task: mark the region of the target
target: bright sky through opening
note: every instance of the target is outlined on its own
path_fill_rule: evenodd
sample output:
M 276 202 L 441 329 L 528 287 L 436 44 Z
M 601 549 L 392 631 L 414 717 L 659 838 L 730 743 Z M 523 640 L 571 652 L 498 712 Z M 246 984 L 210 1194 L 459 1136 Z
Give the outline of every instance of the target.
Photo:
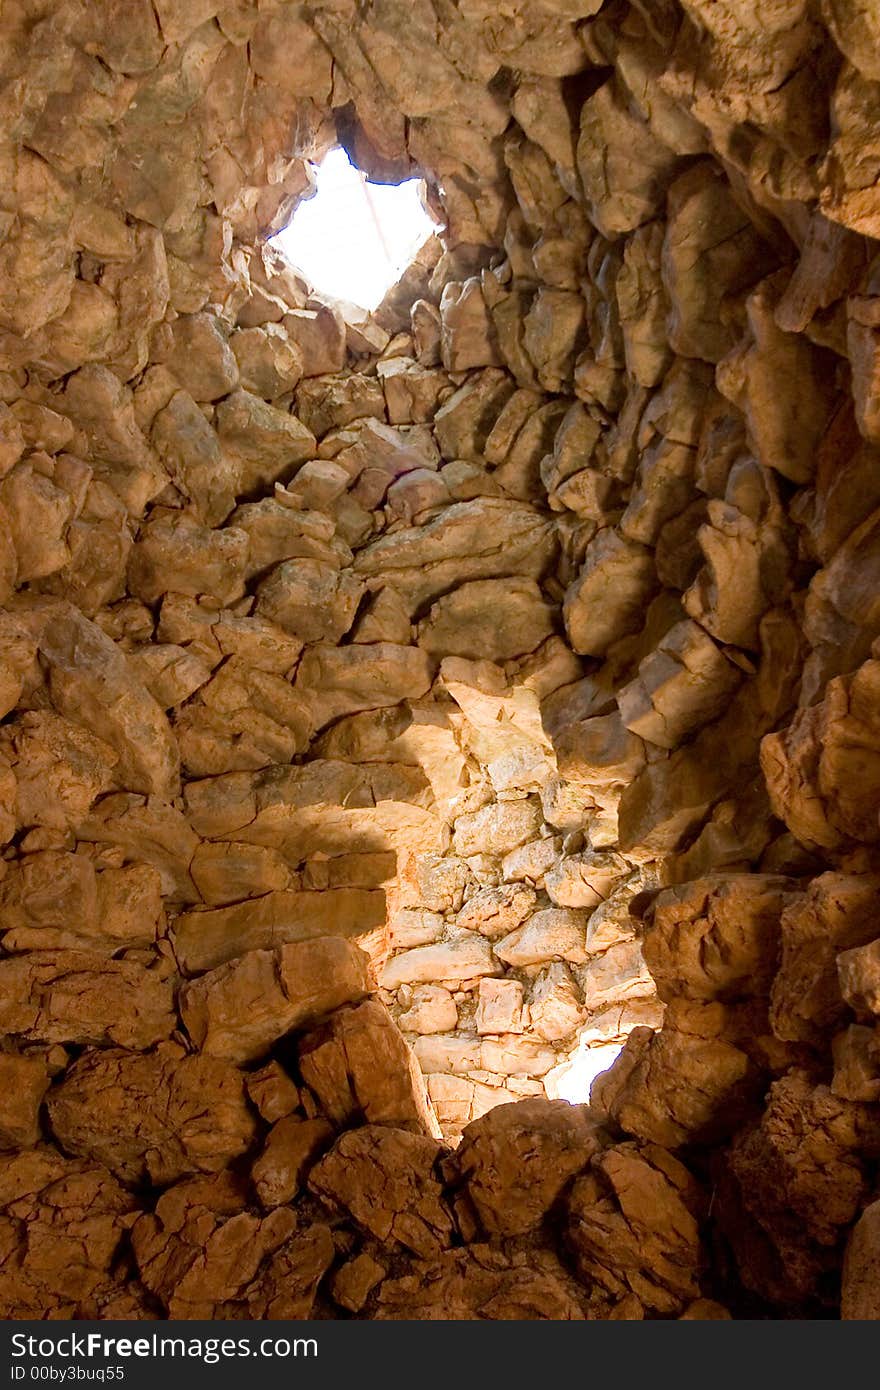
M 319 292 L 330 297 L 347 300 L 367 310 L 375 309 L 436 228 L 420 201 L 420 180 L 409 180 L 398 185 L 370 184 L 359 170 L 352 166 L 342 148 L 334 148 L 317 167 L 317 193 L 298 207 L 290 224 L 270 240 Z
M 620 1044 L 608 1044 L 589 1047 L 581 1043 L 567 1064 L 556 1069 L 547 1088 L 551 1098 L 561 1098 L 573 1104 L 589 1103 L 592 1082 L 612 1066 L 622 1049 Z

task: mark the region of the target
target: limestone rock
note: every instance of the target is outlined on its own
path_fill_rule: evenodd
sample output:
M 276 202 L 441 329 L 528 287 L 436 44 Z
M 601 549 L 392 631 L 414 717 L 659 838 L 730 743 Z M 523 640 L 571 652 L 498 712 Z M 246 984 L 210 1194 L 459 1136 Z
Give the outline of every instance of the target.
M 480 1048 L 480 1069 L 510 1079 L 524 1077 L 532 1078 L 546 1075 L 558 1059 L 554 1050 L 542 1041 L 515 1033 L 484 1038 Z
M 259 898 L 268 892 L 285 890 L 292 881 L 291 871 L 277 850 L 257 845 L 244 845 L 243 844 L 200 844 L 193 858 L 190 872 L 204 902 L 214 907 L 228 902 L 238 902 L 245 898 Z
M 786 730 L 766 736 L 761 748 L 762 764 L 773 808 L 804 843 L 834 849 L 850 840 L 875 841 L 879 833 L 871 810 L 876 802 L 876 787 L 880 766 L 876 751 L 876 723 L 874 693 L 880 674 L 880 663 L 870 660 L 851 677 L 839 677 L 829 682 L 822 703 L 800 711 Z
M 437 945 L 418 947 L 398 953 L 387 963 L 380 975 L 380 984 L 387 989 L 394 989 L 405 983 L 430 983 L 436 981 L 459 979 L 463 980 L 498 973 L 499 967 L 489 943 L 480 938 L 468 934 Z
M 456 1028 L 458 1020 L 458 1009 L 449 990 L 441 986 L 426 984 L 414 987 L 407 1009 L 396 1017 L 398 1025 L 403 1031 L 422 1035 L 446 1032 Z
M 351 627 L 364 587 L 350 571 L 341 571 L 317 560 L 296 559 L 277 566 L 260 586 L 258 598 L 258 614 L 276 623 L 285 631 L 304 642 L 337 642 Z
M 0 1025 L 3 1031 L 21 1039 L 101 1045 L 115 1044 L 143 1050 L 168 1037 L 176 1026 L 173 981 L 159 968 L 150 969 L 133 960 L 116 960 L 88 950 L 61 950 L 53 951 L 32 951 L 0 961 Z
M 332 305 L 313 301 L 308 307 L 292 309 L 284 316 L 282 323 L 284 331 L 302 359 L 302 375 L 308 377 L 337 372 L 343 367 L 345 358 L 345 335 L 342 314 Z
M 190 777 L 207 776 L 290 761 L 296 753 L 306 751 L 311 730 L 311 717 L 307 703 L 294 692 L 286 680 L 271 673 L 250 669 L 243 660 L 233 655 L 199 691 L 198 696 L 176 715 L 175 726 L 183 767 Z
M 129 794 L 102 798 L 80 824 L 78 832 L 85 843 L 103 846 L 112 853 L 138 859 L 150 865 L 160 874 L 162 891 L 177 901 L 188 903 L 198 901 L 198 895 L 189 873 L 189 865 L 198 842 L 197 836 L 180 810 L 156 799 Z
M 14 467 L 0 485 L 0 502 L 3 508 L 16 577 L 20 582 L 44 578 L 62 569 L 70 560 L 70 551 L 65 536 L 74 511 L 70 494 L 56 486 L 52 480 L 35 471 L 31 463 L 26 461 Z
M 844 1257 L 841 1302 L 841 1319 L 846 1320 L 876 1320 L 878 1314 L 877 1291 L 878 1260 L 880 1256 L 878 1249 L 878 1223 L 880 1219 L 880 1204 L 873 1202 L 864 1209 L 849 1236 Z
M 530 801 L 516 801 L 490 805 L 479 811 L 458 817 L 455 823 L 453 843 L 457 854 L 466 855 L 478 852 L 505 853 L 524 843 L 539 827 L 541 822 L 540 809 Z
M 386 1009 L 373 999 L 351 1008 L 337 1010 L 324 1025 L 306 1035 L 299 1043 L 299 1064 L 303 1078 L 317 1098 L 324 1114 L 338 1125 L 345 1125 L 362 1115 L 368 1124 L 385 1125 L 440 1136 L 420 1075 L 404 1039 Z
M 139 1210 L 137 1200 L 100 1165 L 67 1158 L 48 1146 L 35 1151 L 0 1157 L 0 1193 L 10 1251 L 0 1267 L 0 1304 L 10 1318 L 42 1318 L 52 1311 L 59 1317 L 96 1316 L 109 1295 L 118 1287 L 112 1272 L 130 1227 Z
M 641 936 L 645 962 L 664 1001 L 680 995 L 697 1000 L 721 999 L 726 1000 L 767 992 L 776 973 L 779 950 L 780 918 L 795 884 L 779 875 L 749 875 L 705 879 L 659 892 L 644 912 Z
M 531 840 L 509 851 L 502 859 L 501 868 L 502 875 L 505 880 L 528 880 L 539 887 L 544 886 L 545 875 L 557 862 L 561 848 L 561 842 L 558 836 L 547 836 L 536 840 Z
M 340 1267 L 332 1284 L 333 1299 L 341 1306 L 355 1313 L 360 1312 L 370 1294 L 385 1277 L 387 1269 L 365 1251 Z
M 179 1005 L 183 1022 L 195 1045 L 208 1056 L 239 1062 L 255 1059 L 264 1054 L 277 1038 L 350 1000 L 362 997 L 367 991 L 366 957 L 355 947 L 334 937 L 285 945 L 275 950 L 253 950 L 183 986 Z
M 862 10 L 847 0 L 826 0 L 822 8 L 823 17 L 837 45 L 850 61 L 865 75 L 875 79 L 880 77 L 880 66 L 877 62 L 876 53 L 877 21 L 870 11 Z
M 335 855 L 372 852 L 398 840 L 408 848 L 411 836 L 425 846 L 436 833 L 436 822 L 426 808 L 431 805 L 431 790 L 421 769 L 386 763 L 355 765 L 320 759 L 294 766 L 271 765 L 257 771 L 232 773 L 187 784 L 185 797 L 187 815 L 194 830 L 205 838 L 276 847 L 294 866 L 315 853 Z
M 674 625 L 651 653 L 640 664 L 637 678 L 618 691 L 618 702 L 624 726 L 645 740 L 664 748 L 673 748 L 685 737 L 723 712 L 730 696 L 740 681 L 740 673 L 696 623 L 687 621 Z
M 487 1244 L 480 1243 L 461 1250 L 452 1250 L 430 1262 L 413 1262 L 410 1272 L 383 1283 L 375 1316 L 382 1320 L 410 1319 L 415 1315 L 424 1320 L 552 1320 L 583 1320 L 581 1292 L 560 1261 L 542 1249 L 537 1256 L 519 1252 L 509 1256 Z
M 523 883 L 513 883 L 482 889 L 469 898 L 456 915 L 456 926 L 477 931 L 490 940 L 506 935 L 520 925 L 530 913 L 537 901 L 534 889 Z
M 131 672 L 121 652 L 95 626 L 67 605 L 46 624 L 39 646 L 50 668 L 49 683 L 56 708 L 113 747 L 118 756 L 114 774 L 123 787 L 171 799 L 179 785 L 178 755 L 166 717 L 158 704 Z
M 494 328 L 486 307 L 478 278 L 473 278 L 460 284 L 448 283 L 444 289 L 440 304 L 441 326 L 440 345 L 443 365 L 448 372 L 464 371 L 471 368 L 498 365 L 501 361 L 494 339 Z
M 781 292 L 777 275 L 762 283 L 746 300 L 750 334 L 718 367 L 717 382 L 722 393 L 741 408 L 746 418 L 749 440 L 760 463 L 799 483 L 811 478 L 815 463 L 815 448 L 829 421 L 830 383 L 825 355 L 800 336 L 780 331 L 772 317 Z
M 173 348 L 167 366 L 196 401 L 214 401 L 232 392 L 238 384 L 239 370 L 234 354 L 220 331 L 219 323 L 211 314 L 201 313 L 179 317 L 172 327 Z
M 745 1052 L 719 1036 L 717 1018 L 690 1020 L 692 1032 L 675 1029 L 670 1018 L 664 1018 L 663 1030 L 655 1034 L 640 1026 L 629 1035 L 624 1051 L 612 1068 L 596 1079 L 591 1091 L 592 1106 L 606 1113 L 630 1135 L 673 1148 L 689 1142 L 712 1142 L 733 1132 L 760 1094 L 761 1081 Z
M 832 1053 L 834 1061 L 834 1074 L 830 1088 L 833 1094 L 847 1100 L 872 1103 L 880 1099 L 880 1053 L 876 1028 L 852 1024 L 847 1029 L 836 1035 L 832 1042 Z
M 600 87 L 584 104 L 581 111 L 577 161 L 591 219 L 603 236 L 610 238 L 639 226 L 656 215 L 677 163 L 676 155 L 658 140 L 647 125 L 630 111 L 621 85 L 613 78 Z M 602 152 L 609 149 L 616 151 L 610 164 Z
M 620 520 L 620 531 L 627 539 L 647 545 L 655 545 L 665 525 L 681 513 L 693 499 L 692 479 L 695 467 L 695 456 L 692 448 L 675 440 L 660 438 L 644 450 L 639 460 L 633 487 L 628 504 Z
M 318 1283 L 333 1261 L 334 1247 L 330 1229 L 322 1223 L 302 1224 L 289 1208 L 278 1208 L 262 1218 L 246 1210 L 244 1196 L 230 1175 L 182 1181 L 161 1196 L 154 1212 L 143 1214 L 132 1230 L 132 1246 L 141 1281 L 172 1319 L 259 1317 L 302 1318 L 310 1315 Z
M 592 1010 L 604 1007 L 610 1002 L 647 997 L 654 993 L 654 983 L 640 943 L 636 941 L 621 941 L 600 954 L 591 956 L 588 963 L 577 973 L 585 1007 Z
M 729 185 L 715 164 L 702 161 L 688 169 L 670 188 L 668 198 L 668 220 L 663 248 L 663 281 L 671 303 L 669 341 L 674 352 L 717 362 L 733 347 L 734 333 L 723 321 L 722 308 L 726 297 L 733 299 L 772 269 L 772 253 L 737 203 Z
M 861 1021 L 871 1021 L 880 1011 L 880 939 L 843 951 L 837 957 L 838 976 L 843 997 Z
M 571 972 L 566 963 L 556 961 L 546 967 L 536 979 L 530 991 L 528 1005 L 530 1027 L 544 1040 L 551 1043 L 559 1043 L 572 1036 L 583 1020 L 584 1014 L 580 999 L 580 994 Z
M 583 851 L 577 854 L 563 857 L 544 876 L 544 886 L 552 902 L 558 907 L 577 908 L 594 908 L 611 893 L 626 873 L 628 866 L 620 856 L 596 851 Z
M 437 1255 L 451 1244 L 452 1220 L 442 1200 L 440 1184 L 432 1172 L 439 1152 L 436 1142 L 422 1135 L 376 1125 L 367 1125 L 344 1134 L 311 1171 L 308 1188 L 321 1198 L 348 1212 L 359 1228 L 381 1240 L 402 1245 L 427 1259 Z
M 229 346 L 237 361 L 242 388 L 271 402 L 295 387 L 303 372 L 304 358 L 296 344 L 279 325 L 269 323 L 263 326 L 239 329 L 229 338 Z
M 859 1151 L 867 1109 L 834 1097 L 825 1086 L 816 1086 L 804 1072 L 793 1070 L 771 1086 L 767 1109 L 759 1122 L 735 1140 L 728 1162 L 746 1218 L 757 1225 L 776 1256 L 775 1262 L 748 1261 L 748 1224 L 741 1220 L 740 1233 L 732 1239 L 744 1281 L 749 1287 L 794 1300 L 816 1291 L 823 1271 L 836 1262 L 832 1251 L 856 1216 L 866 1194 L 864 1171 Z
M 162 931 L 162 883 L 157 869 L 145 864 L 130 864 L 123 868 L 105 868 L 99 873 L 86 855 L 48 850 L 26 855 L 4 879 L 0 891 L 6 930 L 2 941 L 6 952 L 84 948 L 112 955 L 118 950 L 152 946 Z
M 656 587 L 656 577 L 650 554 L 643 546 L 623 538 L 607 528 L 588 547 L 582 572 L 565 594 L 563 615 L 570 642 L 576 652 L 597 656 L 604 655 L 611 643 L 640 627 L 642 610 Z
M 245 1084 L 249 1098 L 264 1120 L 271 1123 L 290 1115 L 299 1108 L 299 1090 L 278 1062 L 270 1061 L 261 1068 L 247 1075 Z
M 557 958 L 581 963 L 587 959 L 585 947 L 585 918 L 573 909 L 557 908 L 545 908 L 537 911 L 521 926 L 494 943 L 494 950 L 498 958 L 515 967 L 537 964 Z
M 444 920 L 441 914 L 417 908 L 402 908 L 388 924 L 388 934 L 389 944 L 392 949 L 404 949 L 433 943 L 442 935 Z
M 211 668 L 203 658 L 181 646 L 170 643 L 157 643 L 143 646 L 131 654 L 128 659 L 136 677 L 142 682 L 161 708 L 167 711 L 177 705 L 182 703 L 210 678 Z
M 552 1209 L 572 1177 L 585 1168 L 609 1139 L 599 1120 L 587 1107 L 571 1106 L 562 1101 L 549 1102 L 524 1100 L 512 1105 L 499 1107 L 467 1127 L 460 1147 L 443 1165 L 447 1181 L 468 1198 L 486 1235 L 519 1236 L 535 1229 Z
M 451 713 L 431 700 L 409 702 L 344 718 L 331 727 L 312 747 L 317 756 L 360 763 L 393 762 L 421 768 L 431 784 L 435 800 L 440 805 L 447 805 L 461 790 L 464 765 L 464 756 L 455 737 L 456 723 Z
M 877 421 L 875 400 L 878 365 L 878 335 L 876 329 L 876 293 L 877 281 L 876 266 L 872 263 L 865 288 L 869 292 L 864 296 L 851 296 L 847 304 L 847 351 L 853 368 L 853 394 L 859 430 L 867 440 L 876 443 L 880 437 L 880 426 Z
M 215 638 L 222 656 L 237 656 L 251 669 L 284 676 L 295 666 L 302 645 L 274 624 L 257 616 L 241 616 L 225 611 L 217 614 L 216 621 L 210 623 L 211 636 Z M 162 620 L 169 601 L 167 598 L 162 607 Z
M 453 1034 L 417 1037 L 413 1044 L 413 1052 L 425 1076 L 430 1077 L 450 1073 L 464 1076 L 482 1069 L 482 1041 L 480 1036 L 459 1031 Z
M 490 1086 L 481 1081 L 444 1071 L 426 1074 L 428 1089 L 442 1126 L 448 1135 L 458 1137 L 466 1124 L 502 1104 L 512 1103 L 518 1098 L 505 1088 L 496 1085 Z
M 302 424 L 318 439 L 332 429 L 344 427 L 353 421 L 365 418 L 385 419 L 385 400 L 381 385 L 377 379 L 356 373 L 328 376 L 307 376 L 300 383 L 295 393 L 296 409 Z
M 343 568 L 351 561 L 351 551 L 336 535 L 333 520 L 317 511 L 294 509 L 278 500 L 281 495 L 280 490 L 275 498 L 248 503 L 236 508 L 229 521 L 248 536 L 247 577 L 269 578 L 269 571 L 284 560 L 312 561 L 336 570 Z M 293 564 L 290 573 L 295 576 L 297 566 Z
M 253 950 L 262 950 L 306 940 L 335 937 L 351 940 L 366 939 L 385 921 L 385 900 L 382 891 L 354 888 L 341 888 L 322 891 L 277 890 L 209 911 L 185 912 L 175 920 L 174 949 L 180 966 L 189 975 L 211 970 Z M 248 847 L 254 854 L 256 847 Z
M 479 983 L 474 1023 L 477 1033 L 493 1035 L 523 1032 L 523 988 L 519 981 L 511 979 L 496 979 L 483 977 Z
M 419 628 L 418 643 L 431 653 L 497 661 L 508 660 L 532 651 L 553 632 L 553 608 L 544 598 L 537 584 L 530 580 L 509 579 L 477 581 L 463 584 L 452 594 L 439 599 Z
M 647 891 L 658 886 L 656 875 L 650 868 L 629 875 L 618 884 L 602 904 L 590 914 L 587 924 L 586 942 L 588 951 L 592 954 L 596 954 L 619 942 L 632 939 L 635 933 L 635 923 L 629 907 L 637 893 L 643 889 Z
M 625 1041 L 635 1029 L 642 1027 L 656 1031 L 662 1026 L 666 1009 L 662 1002 L 655 999 L 645 999 L 611 1005 L 589 1016 L 579 1035 L 587 1046 Z
M 280 1119 L 274 1124 L 251 1171 L 254 1188 L 262 1206 L 268 1209 L 292 1202 L 303 1187 L 310 1170 L 324 1149 L 332 1142 L 334 1131 L 328 1121 L 318 1118 L 310 1120 L 289 1116 Z
M 193 397 L 187 391 L 177 391 L 152 423 L 151 440 L 177 486 L 193 504 L 197 519 L 209 526 L 215 526 L 227 518 L 234 505 L 239 478 L 235 462 L 224 453 L 216 436 Z
M 48 1112 L 53 1133 L 68 1153 L 101 1162 L 124 1182 L 167 1185 L 188 1174 L 218 1172 L 250 1147 L 256 1132 L 255 1120 L 246 1102 L 243 1073 L 224 1062 L 205 1057 L 189 1056 L 169 1043 L 150 1053 L 141 1055 L 114 1048 L 86 1052 L 70 1068 L 48 1098 Z
M 877 511 L 872 511 L 840 546 L 825 567 L 814 576 L 808 592 L 808 604 L 805 614 L 805 630 L 814 649 L 804 676 L 812 697 L 819 696 L 828 676 L 853 671 L 869 654 L 871 642 L 878 630 L 878 616 L 875 610 L 876 588 L 873 579 L 875 565 L 880 554 L 877 543 L 877 532 L 880 521 Z
M 627 240 L 624 248 L 623 263 L 616 278 L 615 289 L 626 363 L 629 371 L 640 385 L 648 387 L 657 384 L 669 363 L 670 351 L 666 335 L 667 297 L 661 277 L 661 257 L 663 246 L 663 228 L 659 222 L 651 222 L 637 229 Z
M 296 466 L 315 454 L 315 437 L 305 422 L 247 391 L 236 390 L 219 404 L 216 411 L 218 432 L 222 442 L 239 460 L 241 471 L 240 490 L 247 494 L 260 487 L 265 488 L 295 471 Z
M 603 788 L 631 782 L 645 765 L 645 745 L 639 737 L 626 728 L 619 712 L 607 715 L 601 715 L 571 724 L 558 738 L 558 754 L 560 770 L 567 779 L 590 787 Z
M 404 699 L 419 699 L 430 687 L 434 666 L 428 654 L 415 648 L 384 642 L 360 646 L 355 644 L 338 648 L 319 644 L 309 649 L 299 666 L 295 689 L 313 700 L 315 723 L 319 728 L 342 716 L 366 709 L 374 709 L 394 705 Z
M 553 558 L 555 543 L 550 525 L 541 514 L 525 504 L 489 497 L 483 497 L 450 506 L 423 527 L 409 528 L 383 537 L 364 548 L 355 559 L 355 571 L 369 579 L 380 575 L 402 595 L 412 610 L 467 581 L 514 575 L 538 580 Z
M 450 394 L 451 388 L 449 376 L 440 369 L 423 368 L 409 358 L 394 358 L 377 364 L 377 372 L 381 379 L 388 421 L 395 425 L 430 422 Z
M 537 380 L 546 391 L 555 392 L 562 391 L 571 382 L 576 354 L 585 336 L 585 306 L 581 296 L 565 288 L 541 286 L 531 304 L 523 324 L 523 346 L 534 367 Z
M 507 373 L 494 368 L 488 368 L 472 376 L 442 403 L 438 410 L 434 401 L 432 411 L 434 432 L 443 457 L 450 459 L 479 460 L 496 416 L 512 395 L 513 383 Z M 492 314 L 498 333 L 498 314 Z
M 707 522 L 698 529 L 697 539 L 706 563 L 684 596 L 684 607 L 691 616 L 718 640 L 751 649 L 760 646 L 760 618 L 786 592 L 789 557 L 783 535 L 776 527 L 763 527 L 728 503 L 709 502 Z
M 581 1279 L 595 1281 L 615 1299 L 633 1292 L 641 1302 L 661 1315 L 679 1311 L 697 1294 L 701 1255 L 695 1184 L 685 1168 L 665 1150 L 655 1145 L 639 1146 L 627 1143 L 606 1148 L 593 1158 L 590 1171 L 576 1180 L 567 1201 L 568 1235 Z
M 144 527 L 133 549 L 128 571 L 130 591 L 148 604 L 172 591 L 197 597 L 204 596 L 222 604 L 233 602 L 243 596 L 248 544 L 247 534 L 235 528 L 213 531 L 195 524 L 184 518 L 179 522 L 160 518 Z
M 870 151 L 869 164 L 876 156 L 873 150 L 871 116 L 874 99 L 874 83 L 863 76 L 858 65 L 844 64 L 833 93 L 832 101 L 838 132 L 822 168 L 827 179 L 820 205 L 826 216 L 868 236 L 872 236 L 876 227 L 876 205 L 862 170 L 858 168 L 857 152 L 866 148 Z M 860 59 L 858 64 L 871 64 L 871 59 Z
M 0 1146 L 4 1150 L 26 1150 L 40 1141 L 39 1109 L 50 1083 L 44 1062 L 39 1056 L 29 1056 L 6 1052 L 0 1055 Z

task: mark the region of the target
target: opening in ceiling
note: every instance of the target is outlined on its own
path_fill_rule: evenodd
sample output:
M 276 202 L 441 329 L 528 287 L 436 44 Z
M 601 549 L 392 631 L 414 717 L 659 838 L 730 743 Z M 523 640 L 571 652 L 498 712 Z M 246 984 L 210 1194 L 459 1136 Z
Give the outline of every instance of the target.
M 349 160 L 343 148 L 333 148 L 315 168 L 317 188 L 315 195 L 298 206 L 289 225 L 270 240 L 321 295 L 351 302 L 368 311 L 375 309 L 411 262 L 424 242 L 437 230 L 437 224 L 425 208 L 423 179 L 411 179 L 396 185 L 371 183 Z

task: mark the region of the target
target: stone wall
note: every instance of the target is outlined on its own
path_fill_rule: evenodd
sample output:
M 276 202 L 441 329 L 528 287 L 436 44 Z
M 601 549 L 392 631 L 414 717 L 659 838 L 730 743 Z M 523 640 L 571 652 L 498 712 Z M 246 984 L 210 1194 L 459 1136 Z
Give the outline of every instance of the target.
M 511 0 L 511 4 L 244 0 L 7 0 L 0 23 L 4 128 L 0 190 L 0 745 L 1 1307 L 11 1317 L 707 1317 L 877 1314 L 880 1062 L 876 918 L 880 839 L 878 299 L 880 35 L 868 12 L 845 0 L 780 0 L 759 16 L 740 0 Z M 371 319 L 320 299 L 265 243 L 310 189 L 309 162 L 339 140 L 372 177 L 423 174 L 444 226 Z M 629 1038 L 586 1110 L 541 1096 L 576 1043 Z

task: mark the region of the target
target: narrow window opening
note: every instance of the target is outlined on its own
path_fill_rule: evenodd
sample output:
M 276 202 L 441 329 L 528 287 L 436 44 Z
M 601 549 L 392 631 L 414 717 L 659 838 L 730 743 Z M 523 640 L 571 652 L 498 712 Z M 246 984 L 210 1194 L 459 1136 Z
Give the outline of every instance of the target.
M 566 1061 L 552 1071 L 545 1080 L 545 1089 L 550 1098 L 565 1100 L 572 1104 L 584 1104 L 589 1102 L 592 1083 L 613 1065 L 622 1050 L 622 1043 L 612 1043 L 589 1046 L 581 1040 L 574 1051 Z
M 425 206 L 423 180 L 413 178 L 396 185 L 371 183 L 349 160 L 344 150 L 334 147 L 315 168 L 317 188 L 315 195 L 298 206 L 289 225 L 271 238 L 271 243 L 303 274 L 317 292 L 331 298 L 347 301 L 367 311 L 375 309 L 413 260 L 422 245 L 438 228 Z

